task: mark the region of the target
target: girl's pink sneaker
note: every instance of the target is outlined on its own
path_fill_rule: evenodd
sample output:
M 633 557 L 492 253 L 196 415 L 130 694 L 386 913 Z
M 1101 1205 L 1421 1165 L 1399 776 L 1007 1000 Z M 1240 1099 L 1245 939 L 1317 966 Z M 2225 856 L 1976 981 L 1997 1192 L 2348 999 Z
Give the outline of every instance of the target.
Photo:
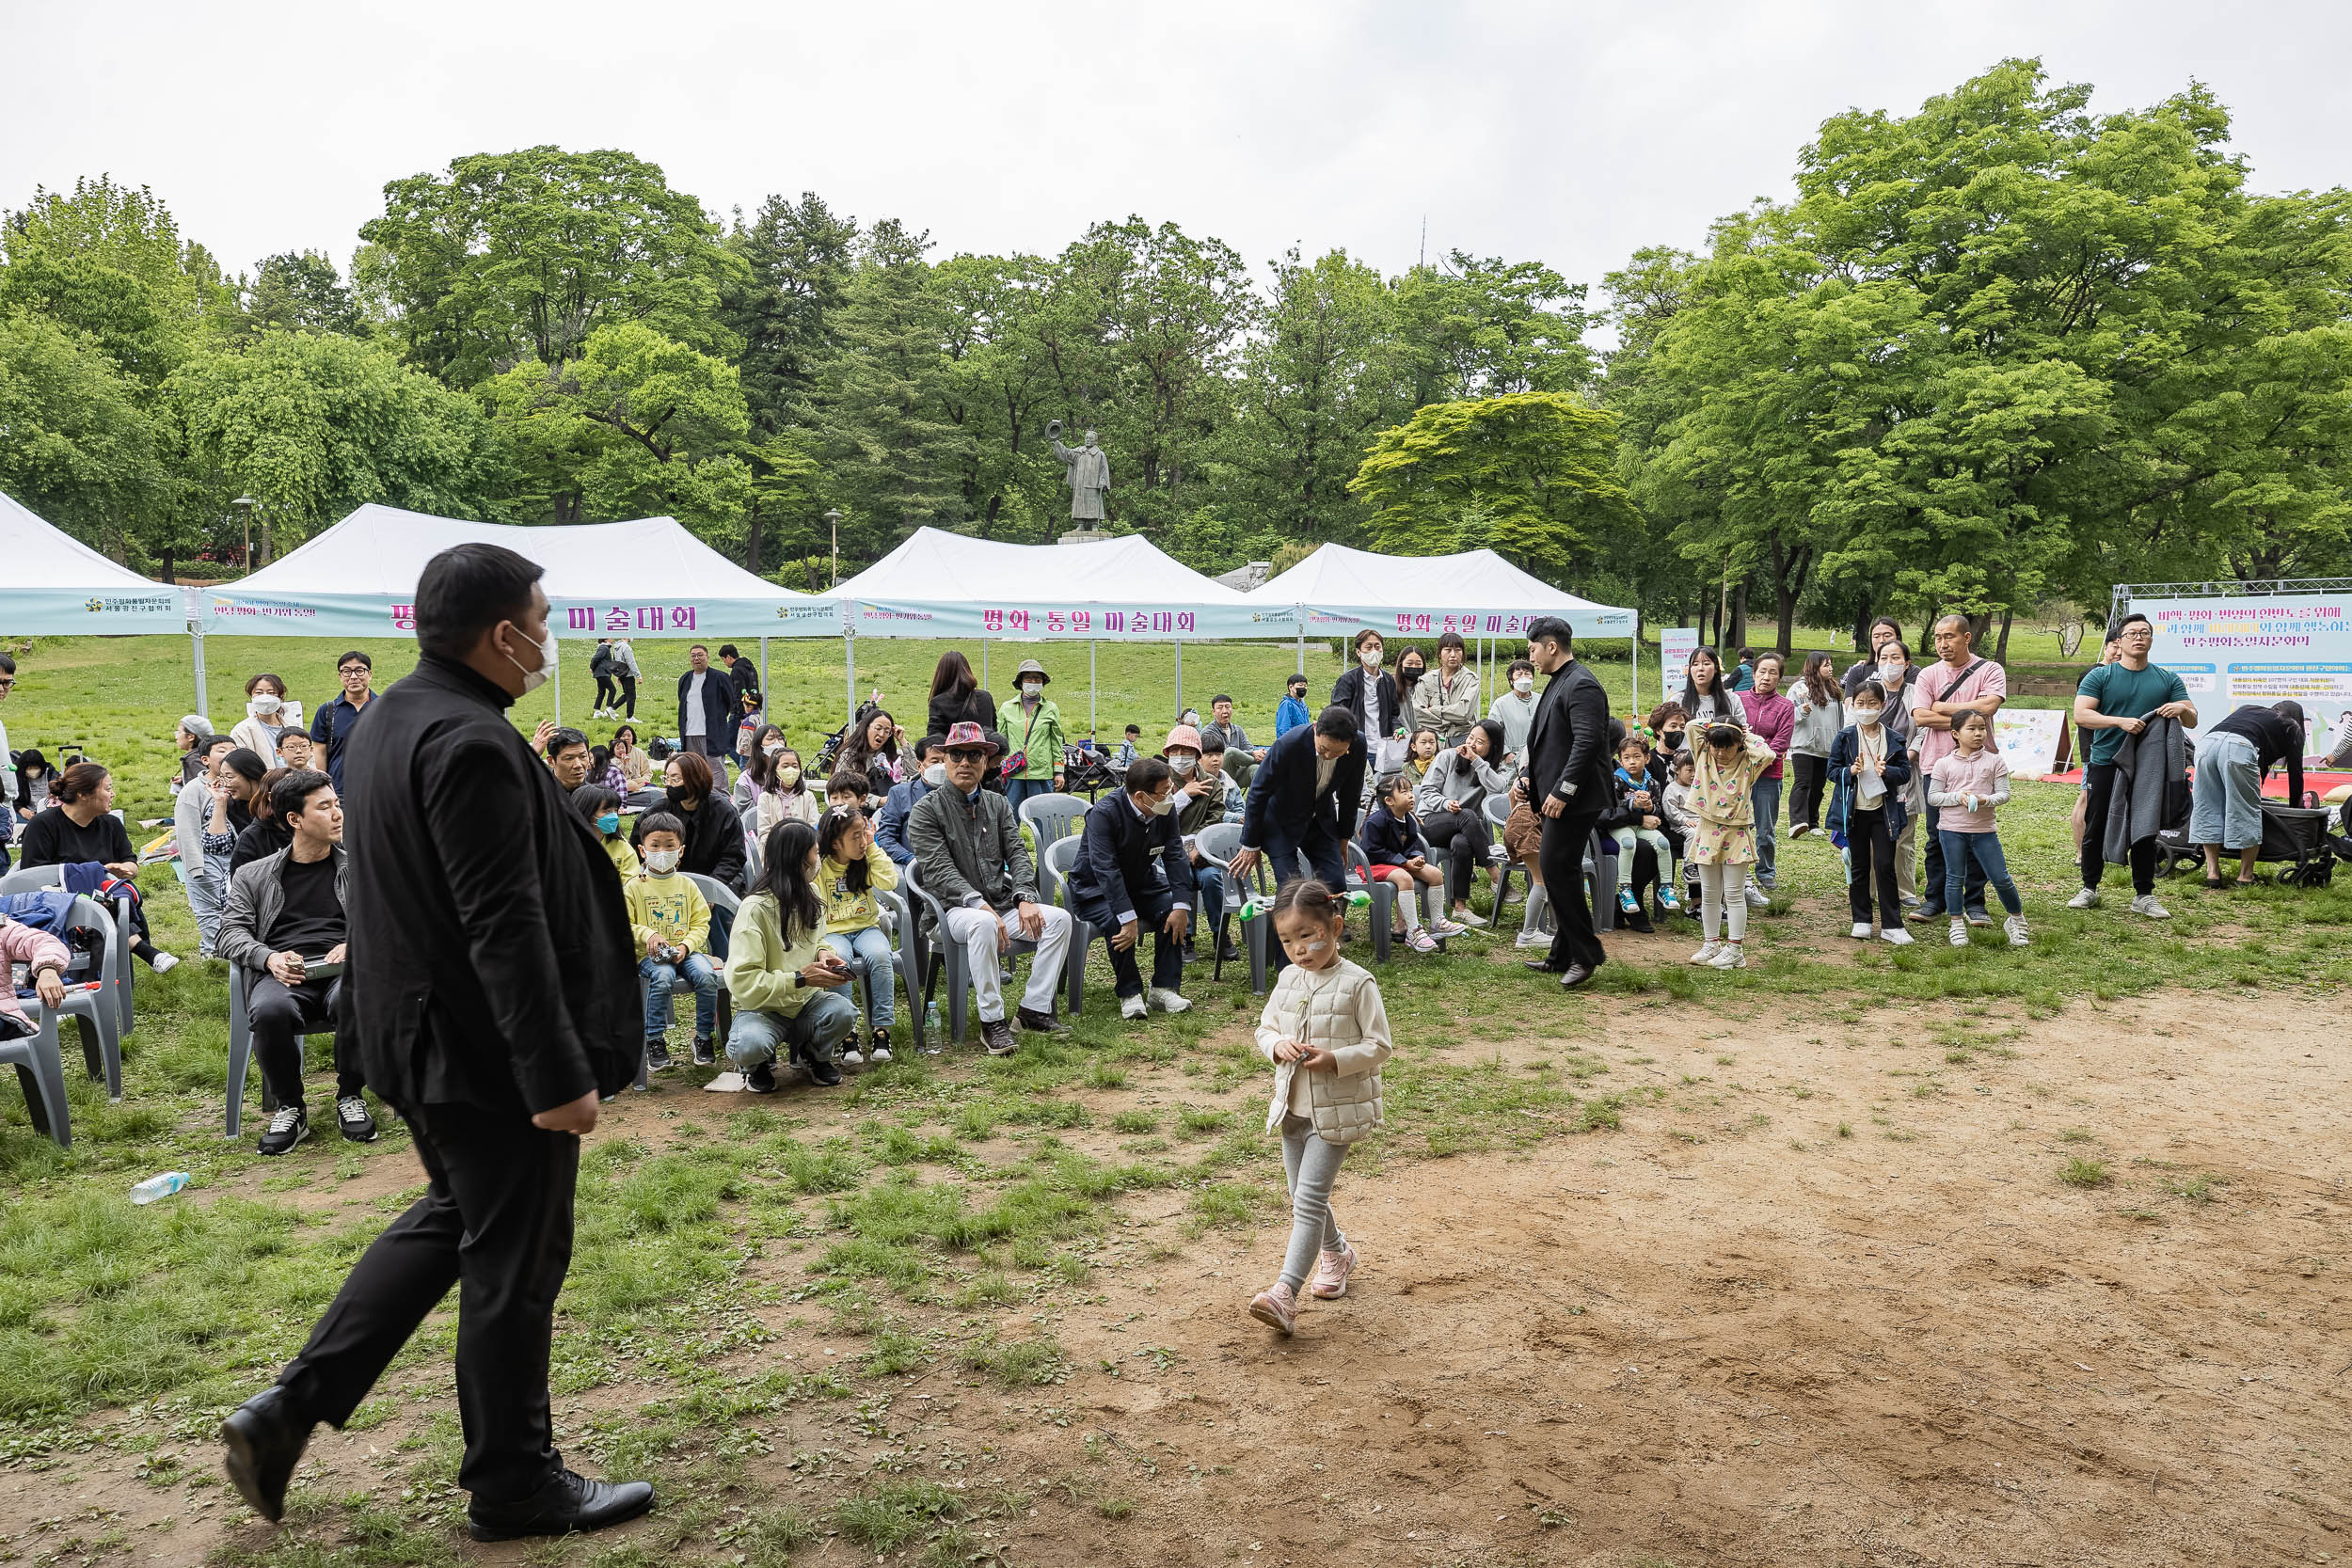
M 1342 1249 L 1336 1252 L 1327 1250 L 1320 1252 L 1318 1267 L 1310 1288 L 1311 1295 L 1318 1299 L 1330 1300 L 1344 1297 L 1350 1275 L 1359 1257 L 1351 1243 L 1343 1243 Z
M 1248 1309 L 1253 1318 L 1268 1324 L 1286 1336 L 1294 1333 L 1296 1311 L 1296 1301 L 1293 1291 L 1288 1285 L 1279 1282 L 1254 1297 Z

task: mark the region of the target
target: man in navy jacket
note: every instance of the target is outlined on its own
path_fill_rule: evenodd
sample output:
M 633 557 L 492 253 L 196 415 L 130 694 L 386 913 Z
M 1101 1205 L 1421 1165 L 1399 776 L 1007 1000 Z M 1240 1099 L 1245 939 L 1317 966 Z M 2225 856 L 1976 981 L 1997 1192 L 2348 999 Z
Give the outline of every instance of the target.
M 1123 1017 L 1136 1020 L 1152 1006 L 1168 1012 L 1184 1011 L 1191 1005 L 1180 994 L 1184 945 L 1195 900 L 1195 878 L 1175 816 L 1174 773 L 1162 758 L 1143 758 L 1129 768 L 1122 789 L 1090 808 L 1083 823 L 1081 847 L 1068 880 L 1072 911 L 1105 934 Z M 1148 992 L 1135 956 L 1144 924 L 1153 930 L 1153 970 Z
M 928 735 L 920 738 L 913 748 L 914 773 L 889 789 L 877 822 L 876 841 L 895 863 L 902 867 L 914 861 L 914 852 L 905 836 L 908 820 L 915 806 L 932 788 L 924 776 L 925 769 L 939 759 L 940 736 Z
M 1303 854 L 1314 876 L 1335 891 L 1344 888 L 1344 846 L 1354 834 L 1367 763 L 1367 751 L 1353 712 L 1336 705 L 1326 708 L 1311 726 L 1296 728 L 1278 739 L 1252 778 L 1245 806 L 1241 847 L 1229 865 L 1237 879 L 1254 868 L 1262 853 L 1271 858 L 1278 887 L 1299 875 L 1298 860 Z

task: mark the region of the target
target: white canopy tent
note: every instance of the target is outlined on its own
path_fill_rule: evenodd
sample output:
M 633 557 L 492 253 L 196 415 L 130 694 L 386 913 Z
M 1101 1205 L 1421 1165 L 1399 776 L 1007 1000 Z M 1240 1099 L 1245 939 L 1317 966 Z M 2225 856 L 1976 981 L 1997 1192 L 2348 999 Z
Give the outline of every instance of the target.
M 0 493 L 0 631 L 20 635 L 125 635 L 183 632 L 189 628 L 185 591 L 152 581 L 114 562 L 60 531 L 11 498 Z
M 1639 707 L 1638 611 L 1596 603 L 1544 582 L 1489 549 L 1421 557 L 1390 556 L 1327 543 L 1302 562 L 1244 596 L 1248 604 L 1269 612 L 1288 606 L 1297 618 L 1301 652 L 1307 634 L 1347 636 L 1369 627 L 1391 640 L 1434 637 L 1452 630 L 1470 642 L 1523 638 L 1526 625 L 1537 616 L 1558 616 L 1580 637 L 1627 638 L 1634 648 L 1634 705 Z
M 1293 635 L 1295 611 L 1253 605 L 1240 594 L 1184 565 L 1140 535 L 1120 535 L 1084 545 L 1024 546 L 975 538 L 923 527 L 876 563 L 833 589 L 828 596 L 842 604 L 849 649 L 849 701 L 853 715 L 856 705 L 854 643 L 857 637 L 980 638 L 984 687 L 989 639 L 1084 641 L 1089 644 L 1090 686 L 1094 645 L 1101 641 L 1175 643 L 1177 706 L 1182 707 L 1182 645 L 1186 641 Z
M 355 637 L 414 629 L 414 591 L 424 565 L 438 552 L 463 543 L 491 543 L 510 548 L 546 568 L 543 586 L 550 601 L 549 626 L 561 640 L 636 635 L 728 637 L 760 641 L 764 685 L 768 637 L 833 637 L 840 630 L 840 611 L 833 602 L 770 584 L 722 556 L 668 516 L 599 524 L 531 527 L 462 521 L 369 503 L 284 557 L 246 578 L 199 594 L 197 679 L 202 700 L 202 634 Z

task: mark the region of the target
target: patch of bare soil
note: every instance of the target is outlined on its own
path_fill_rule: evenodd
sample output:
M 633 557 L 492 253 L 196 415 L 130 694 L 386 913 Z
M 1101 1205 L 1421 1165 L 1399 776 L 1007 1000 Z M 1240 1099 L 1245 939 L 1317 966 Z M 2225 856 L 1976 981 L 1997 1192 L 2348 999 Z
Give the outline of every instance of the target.
M 1334 1209 L 1365 1259 L 1346 1300 L 1311 1305 L 1287 1340 L 1245 1317 L 1244 1303 L 1277 1272 L 1284 1225 L 1183 1239 L 1180 1197 L 1147 1194 L 1099 1260 L 1097 1297 L 1048 1322 L 1076 1369 L 1066 1384 L 1009 1394 L 944 1364 L 910 1381 L 863 1380 L 852 1401 L 801 1404 L 761 1427 L 774 1453 L 746 1462 L 743 1502 L 780 1497 L 820 1514 L 875 1455 L 920 1449 L 915 1473 L 971 1487 L 1041 1486 L 1033 1510 L 987 1524 L 1012 1563 L 2009 1564 L 2263 1564 L 2326 1560 L 2351 1548 L 2352 1338 L 2344 1278 L 2346 1064 L 2342 1034 L 2302 1002 L 2169 994 L 2026 1024 L 1947 1058 L 1942 1010 L 1879 1012 L 1867 1033 L 1781 1021 L 1738 1030 L 1656 1004 L 1596 1002 L 1612 1090 L 1652 1085 L 1617 1132 L 1556 1140 L 1532 1150 L 1343 1172 Z M 143 1562 L 197 1562 L 211 1544 L 265 1539 L 215 1487 L 156 1492 L 106 1463 L 0 1474 L 0 1513 L 23 1519 L 112 1509 Z M 379 1432 L 322 1436 L 310 1485 L 397 1492 L 392 1447 L 415 1405 Z M 770 1355 L 821 1366 L 863 1348 L 784 1307 Z M 1031 1309 L 992 1312 L 1008 1337 L 1031 1332 Z M 855 1550 L 833 1539 L 803 1558 L 849 1562 Z M 624 1386 L 595 1397 L 623 1404 L 656 1391 Z M 837 1458 L 793 1471 L 788 1458 L 824 1449 Z M 213 1469 L 209 1445 L 189 1446 L 190 1470 Z M 886 1414 L 849 1408 L 887 1388 Z

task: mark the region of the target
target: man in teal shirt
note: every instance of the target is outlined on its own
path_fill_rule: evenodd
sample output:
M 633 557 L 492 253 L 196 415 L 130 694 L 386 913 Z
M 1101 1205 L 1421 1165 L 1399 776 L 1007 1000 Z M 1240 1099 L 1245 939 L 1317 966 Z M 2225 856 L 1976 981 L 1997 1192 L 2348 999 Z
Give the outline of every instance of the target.
M 2180 675 L 2149 662 L 2153 628 L 2145 614 L 2126 615 L 2115 633 L 2120 655 L 2115 662 L 2093 669 L 2081 679 L 2074 706 L 2074 720 L 2091 736 L 2085 767 L 2086 804 L 2080 859 L 2083 888 L 2069 903 L 2071 909 L 2097 908 L 2104 863 L 2103 848 L 2118 756 L 2129 739 L 2144 732 L 2151 718 L 2173 719 L 2193 729 L 2199 719 Z M 2129 853 L 2134 890 L 2133 911 L 2153 920 L 2170 917 L 2153 896 L 2158 854 L 2155 839 L 2132 843 Z

